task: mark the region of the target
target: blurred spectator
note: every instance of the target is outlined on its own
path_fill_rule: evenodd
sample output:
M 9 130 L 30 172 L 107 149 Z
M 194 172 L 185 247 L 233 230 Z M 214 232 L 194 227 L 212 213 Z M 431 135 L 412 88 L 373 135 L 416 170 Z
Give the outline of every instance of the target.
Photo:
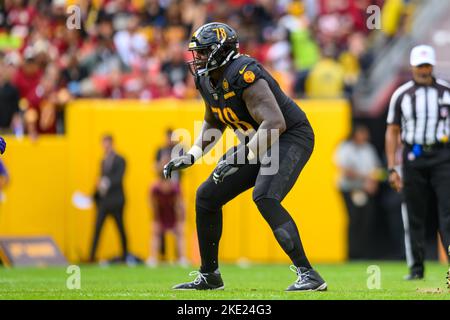
M 81 96 L 82 92 L 81 91 L 81 83 L 88 75 L 88 71 L 85 66 L 80 64 L 76 53 L 73 53 L 67 56 L 67 65 L 62 71 L 61 79 L 63 84 L 66 86 L 70 93 L 74 96 Z
M 336 61 L 334 47 L 330 46 L 323 50 L 323 56 L 310 72 L 306 81 L 305 89 L 307 98 L 338 98 L 343 97 L 344 91 L 344 71 L 341 64 Z
M 118 69 L 122 71 L 126 71 L 126 66 L 117 52 L 113 40 L 113 29 L 111 21 L 104 21 L 101 26 L 99 34 L 96 39 L 96 44 L 95 48 L 92 48 L 92 53 L 86 57 L 83 63 L 88 70 L 89 75 L 90 74 L 106 76 L 110 74 L 112 70 Z
M 180 184 L 180 174 L 172 175 L 172 179 L 168 180 L 164 178 L 162 173 L 164 165 L 172 159 L 172 152 L 178 152 L 174 149 L 176 144 L 173 138 L 173 130 L 169 128 L 165 133 L 165 144 L 157 150 L 155 162 L 155 169 L 158 179 L 156 183 L 152 186 L 149 194 L 150 204 L 153 211 L 153 225 L 151 241 L 151 253 L 147 261 L 147 265 L 152 266 L 156 265 L 158 258 L 158 254 L 164 257 L 165 249 L 165 234 L 170 231 L 176 236 L 178 259 L 180 264 L 184 265 L 187 263 L 184 252 L 184 222 L 185 218 L 184 207 Z M 179 150 L 180 155 L 184 150 Z
M 118 32 L 114 35 L 114 44 L 117 51 L 123 63 L 129 68 L 133 66 L 139 66 L 142 62 L 142 57 L 146 55 L 149 50 L 147 40 L 144 35 L 138 32 L 140 21 L 139 16 L 133 15 L 128 18 L 127 24 L 127 28 Z
M 1 100 L 0 109 L 0 133 L 14 133 L 20 136 L 23 134 L 23 129 L 19 106 L 19 92 L 15 86 L 11 83 L 12 69 L 10 64 L 6 61 L 4 56 L 0 53 L 0 68 L 2 71 L 0 74 L 0 102 Z
M 357 125 L 354 129 L 350 139 L 339 146 L 336 155 L 336 160 L 341 172 L 341 177 L 339 182 L 339 186 L 346 206 L 349 217 L 348 238 L 348 255 L 349 259 L 361 259 L 368 258 L 368 252 L 370 221 L 374 214 L 375 204 L 374 197 L 378 187 L 378 178 L 380 163 L 375 149 L 369 142 L 369 131 L 367 127 Z
M 195 30 L 206 22 L 207 14 L 206 1 L 202 0 L 181 0 L 180 4 L 181 10 L 181 17 L 183 24 L 187 26 L 188 37 Z
M 307 90 L 310 97 L 332 97 L 352 94 L 352 88 L 363 71 L 369 70 L 372 60 L 368 51 L 370 36 L 365 23 L 367 5 L 383 5 L 383 20 L 392 24 L 383 28 L 391 37 L 402 31 L 404 11 L 412 6 L 402 4 L 400 0 L 282 0 L 278 1 L 262 0 L 136 0 L 101 0 L 97 1 L 77 0 L 5 0 L 0 2 L 0 50 L 11 56 L 15 67 L 12 84 L 18 89 L 27 132 L 34 137 L 39 133 L 63 133 L 64 105 L 73 97 L 83 97 L 150 100 L 164 97 L 191 98 L 198 97 L 192 77 L 187 74 L 184 64 L 187 43 L 194 29 L 208 21 L 224 21 L 239 31 L 241 52 L 255 56 L 270 69 L 284 90 L 303 96 Z M 72 4 L 78 5 L 81 13 L 81 29 L 69 30 L 66 26 L 66 7 Z M 48 70 L 50 64 L 61 76 L 51 76 Z M 327 84 L 324 91 L 318 85 L 328 76 Z M 326 52 L 333 47 L 333 60 Z
M 161 4 L 159 0 L 145 0 L 144 6 L 142 14 L 142 25 L 149 26 L 161 28 L 165 27 L 167 25 L 166 12 L 165 8 Z
M 125 262 L 128 257 L 127 239 L 125 229 L 123 215 L 123 211 L 125 203 L 125 196 L 123 188 L 123 178 L 125 171 L 126 163 L 124 158 L 116 153 L 113 143 L 113 137 L 110 135 L 105 135 L 102 139 L 102 143 L 104 151 L 104 157 L 101 163 L 101 175 L 97 183 L 94 197 L 97 207 L 97 215 L 94 235 L 90 255 L 90 261 L 94 262 L 101 231 L 107 216 L 111 215 L 115 220 L 120 236 L 122 251 L 121 261 Z
M 25 49 L 23 64 L 18 69 L 13 78 L 14 85 L 18 88 L 21 99 L 21 107 L 26 110 L 25 113 L 25 124 L 28 132 L 32 137 L 36 137 L 38 133 L 39 107 L 38 94 L 37 90 L 43 76 L 43 72 L 40 68 L 33 48 L 29 47 Z
M 184 231 L 185 213 L 183 201 L 179 183 L 175 181 L 165 179 L 160 171 L 158 177 L 158 181 L 151 187 L 150 194 L 150 202 L 153 213 L 153 218 L 151 242 L 151 252 L 149 257 L 146 262 L 148 266 L 155 266 L 159 261 L 158 257 L 159 253 L 163 257 L 166 251 L 165 240 L 165 236 L 168 232 L 172 232 L 176 238 L 177 260 L 180 265 L 187 265 L 187 260 L 185 256 L 184 241 Z M 162 159 L 167 162 L 171 160 L 168 156 Z
M 162 172 L 165 164 L 167 164 L 167 158 L 171 159 L 173 157 L 172 153 L 177 151 L 180 155 L 184 153 L 183 148 L 179 150 L 175 150 L 176 143 L 173 136 L 173 130 L 169 128 L 165 133 L 165 144 L 157 150 L 156 156 L 155 169 L 157 173 Z M 179 171 L 178 173 L 174 172 L 171 179 L 175 181 L 179 182 L 181 177 Z
M 35 7 L 27 4 L 28 0 L 5 0 L 6 17 L 7 25 L 11 25 L 11 34 L 24 38 L 31 32 L 32 22 L 37 13 Z
M 185 95 L 187 79 L 188 76 L 190 76 L 185 60 L 185 48 L 178 44 L 172 44 L 168 59 L 164 62 L 162 66 L 161 71 L 166 75 L 170 85 L 173 88 L 175 96 L 181 98 Z
M 382 26 L 381 30 L 388 38 L 394 37 L 400 27 L 402 14 L 404 9 L 405 4 L 403 0 L 387 0 L 383 8 L 381 16 L 382 18 Z

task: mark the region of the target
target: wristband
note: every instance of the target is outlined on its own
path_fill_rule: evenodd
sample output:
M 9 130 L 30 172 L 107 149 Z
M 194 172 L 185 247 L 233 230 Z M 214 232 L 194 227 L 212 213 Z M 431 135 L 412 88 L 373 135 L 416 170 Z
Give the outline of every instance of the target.
M 187 153 L 193 156 L 194 158 L 194 162 L 199 159 L 203 155 L 203 151 L 199 146 L 195 145 L 193 145 L 189 151 Z

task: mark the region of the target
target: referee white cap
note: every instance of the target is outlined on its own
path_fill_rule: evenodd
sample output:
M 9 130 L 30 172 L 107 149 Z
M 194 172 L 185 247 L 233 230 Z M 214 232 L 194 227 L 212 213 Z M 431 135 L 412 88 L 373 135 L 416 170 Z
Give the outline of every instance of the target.
M 414 47 L 411 52 L 410 61 L 411 66 L 418 66 L 424 64 L 429 64 L 434 66 L 436 64 L 435 51 L 431 46 L 425 45 L 421 45 Z

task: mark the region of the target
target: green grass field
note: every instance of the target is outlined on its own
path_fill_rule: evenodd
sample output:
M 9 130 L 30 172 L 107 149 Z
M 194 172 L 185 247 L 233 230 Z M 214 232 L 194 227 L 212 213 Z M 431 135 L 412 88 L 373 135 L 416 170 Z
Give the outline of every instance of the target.
M 316 265 L 316 268 L 327 281 L 329 288 L 327 292 L 305 293 L 287 293 L 283 290 L 296 279 L 295 274 L 290 271 L 288 265 L 252 265 L 245 268 L 234 265 L 222 265 L 221 270 L 225 284 L 225 291 L 175 291 L 170 289 L 173 284 L 190 280 L 188 273 L 196 268 L 184 268 L 173 266 L 162 266 L 158 268 L 114 266 L 101 267 L 95 266 L 81 265 L 81 290 L 69 290 L 66 286 L 66 280 L 70 275 L 66 273 L 66 268 L 20 268 L 10 269 L 0 267 L 0 299 L 171 299 L 224 299 L 228 300 L 245 299 L 358 299 L 450 299 L 450 290 L 446 288 L 445 279 L 447 266 L 436 263 L 427 263 L 426 280 L 408 282 L 402 279 L 407 270 L 405 263 L 365 262 L 330 265 Z M 381 272 L 381 288 L 369 290 L 367 286 L 368 275 L 367 270 L 369 265 L 379 265 Z

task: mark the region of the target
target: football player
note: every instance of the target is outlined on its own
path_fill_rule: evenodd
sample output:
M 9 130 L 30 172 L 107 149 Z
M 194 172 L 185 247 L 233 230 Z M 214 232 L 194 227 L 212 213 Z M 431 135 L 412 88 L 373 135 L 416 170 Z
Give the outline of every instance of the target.
M 301 171 L 309 159 L 314 147 L 314 133 L 305 114 L 294 101 L 284 94 L 278 84 L 259 62 L 248 56 L 239 53 L 239 45 L 237 33 L 227 24 L 213 22 L 203 25 L 195 31 L 189 44 L 189 50 L 193 55 L 193 60 L 188 63 L 191 71 L 195 78 L 196 85 L 205 102 L 205 114 L 201 132 L 193 146 L 187 153 L 180 157 L 175 157 L 165 165 L 164 174 L 166 178 L 170 177 L 172 171 L 187 168 L 213 147 L 218 139 L 210 139 L 213 135 L 210 130 L 214 129 L 220 133 L 228 126 L 237 133 L 241 141 L 238 147 L 231 148 L 222 158 L 213 172 L 197 191 L 196 198 L 196 221 L 201 261 L 200 270 L 191 274 L 197 276 L 194 281 L 175 285 L 174 289 L 191 290 L 224 289 L 224 284 L 219 270 L 218 259 L 218 251 L 222 228 L 222 206 L 249 188 L 254 187 L 253 199 L 260 212 L 271 228 L 275 237 L 279 244 L 292 261 L 291 269 L 297 274 L 297 280 L 285 290 L 290 291 L 323 291 L 327 289 L 327 284 L 311 266 L 305 254 L 296 224 L 281 202 L 294 185 Z M 278 161 L 278 171 L 267 173 L 267 163 L 273 164 Z

